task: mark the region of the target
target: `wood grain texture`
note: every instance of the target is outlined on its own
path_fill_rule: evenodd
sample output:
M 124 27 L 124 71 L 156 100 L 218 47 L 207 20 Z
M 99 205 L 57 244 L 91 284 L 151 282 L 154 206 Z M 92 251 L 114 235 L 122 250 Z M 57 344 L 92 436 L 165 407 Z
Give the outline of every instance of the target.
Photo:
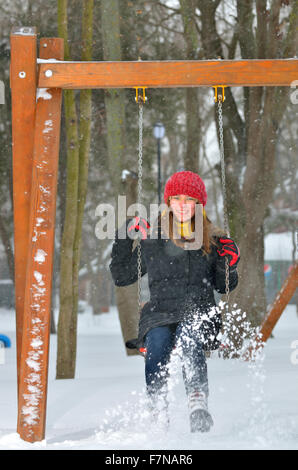
M 18 381 L 19 386 L 19 370 L 21 349 L 26 270 L 28 247 L 30 199 L 32 170 L 34 125 L 35 121 L 37 74 L 36 64 L 37 50 L 37 43 L 36 32 L 34 28 L 25 28 L 25 33 L 23 28 L 13 28 L 11 35 L 11 56 L 10 79 L 12 106 L 12 144 L 13 166 L 13 194 L 14 216 L 14 248 L 15 270 L 15 294 L 17 359 Z
M 293 81 L 298 79 L 298 59 L 275 59 L 273 60 L 256 60 L 180 61 L 92 62 L 40 63 L 38 77 L 38 86 L 44 88 L 54 87 L 69 88 L 130 88 L 136 86 L 145 86 L 154 88 L 211 86 L 215 85 L 238 86 L 289 86 Z
M 30 206 L 28 254 L 26 277 L 21 361 L 20 366 L 20 379 L 18 417 L 18 431 L 22 439 L 31 442 L 44 440 L 45 432 L 47 391 L 50 318 L 54 248 L 55 222 L 59 148 L 61 113 L 62 89 L 52 89 L 38 98 L 36 112 Z M 52 57 L 63 58 L 63 39 L 41 39 L 40 46 L 41 53 L 44 58 Z

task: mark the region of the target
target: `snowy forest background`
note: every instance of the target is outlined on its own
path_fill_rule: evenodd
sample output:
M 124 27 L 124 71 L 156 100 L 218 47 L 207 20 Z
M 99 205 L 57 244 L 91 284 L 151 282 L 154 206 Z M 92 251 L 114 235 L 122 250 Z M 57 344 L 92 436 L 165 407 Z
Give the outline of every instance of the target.
M 9 77 L 10 46 L 9 37 L 12 26 L 36 26 L 39 38 L 60 36 L 66 39 L 65 60 L 152 60 L 278 58 L 293 58 L 297 48 L 298 2 L 288 0 L 166 0 L 160 1 L 130 0 L 53 0 L 43 1 L 3 0 L 0 6 L 0 78 L 5 84 L 5 104 L 0 106 L 0 280 L 14 282 L 11 120 Z M 57 206 L 53 305 L 61 308 L 60 316 L 70 313 L 63 297 L 63 286 L 74 284 L 79 276 L 78 290 L 73 296 L 92 305 L 94 314 L 104 313 L 114 301 L 122 305 L 119 311 L 124 340 L 135 334 L 136 322 L 132 306 L 136 305 L 136 287 L 113 289 L 108 268 L 112 240 L 98 240 L 95 235 L 96 207 L 102 202 L 115 204 L 117 194 L 127 195 L 128 204 L 136 201 L 136 174 L 138 139 L 138 118 L 133 89 L 64 92 Z M 259 88 L 242 88 L 227 89 L 227 97 L 224 107 L 224 127 L 229 217 L 232 236 L 240 246 L 242 258 L 239 268 L 240 284 L 232 299 L 249 315 L 251 322 L 258 325 L 264 317 L 267 305 L 264 272 L 264 238 L 267 234 L 286 232 L 291 233 L 291 258 L 281 272 L 284 277 L 295 258 L 295 232 L 297 228 L 297 111 L 298 101 L 294 88 Z M 162 142 L 162 188 L 170 174 L 182 168 L 198 172 L 206 183 L 208 195 L 207 214 L 215 224 L 223 225 L 222 199 L 215 106 L 212 88 L 149 89 L 147 93 L 148 101 L 144 110 L 144 203 L 157 202 L 157 154 L 153 128 L 156 121 L 162 121 L 167 134 Z M 69 353 L 72 359 L 57 366 L 57 376 L 73 376 L 75 347 Z M 73 245 L 72 259 L 67 258 L 63 245 Z M 76 334 L 76 313 L 78 304 L 74 301 L 74 327 Z M 66 194 L 72 203 L 71 207 L 66 204 Z M 58 328 L 53 321 L 52 333 Z M 63 271 L 66 265 L 72 269 Z

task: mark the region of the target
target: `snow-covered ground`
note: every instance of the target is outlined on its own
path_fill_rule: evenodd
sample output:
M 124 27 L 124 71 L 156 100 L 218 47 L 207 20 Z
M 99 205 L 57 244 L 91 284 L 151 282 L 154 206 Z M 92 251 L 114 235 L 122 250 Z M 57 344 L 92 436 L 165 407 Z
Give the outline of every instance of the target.
M 89 311 L 79 315 L 77 369 L 75 380 L 55 380 L 56 336 L 51 334 L 46 440 L 40 443 L 30 444 L 21 440 L 15 430 L 17 417 L 16 384 L 16 361 L 14 315 L 11 311 L 0 310 L 0 333 L 8 335 L 12 341 L 12 347 L 5 350 L 5 364 L 0 365 L 0 449 L 45 449 L 49 450 L 74 449 L 78 450 L 99 449 L 109 450 L 144 449 L 298 449 L 298 319 L 294 305 L 288 306 L 274 330 L 274 338 L 268 341 L 263 359 L 254 364 L 246 363 L 235 360 L 225 360 L 214 357 L 208 360 L 210 393 L 209 406 L 215 422 L 211 432 L 206 435 L 192 435 L 189 430 L 185 396 L 178 358 L 173 358 L 170 400 L 171 423 L 168 433 L 151 427 L 145 411 L 144 376 L 144 364 L 142 356 L 126 357 L 120 333 L 120 327 L 116 311 L 93 318 Z

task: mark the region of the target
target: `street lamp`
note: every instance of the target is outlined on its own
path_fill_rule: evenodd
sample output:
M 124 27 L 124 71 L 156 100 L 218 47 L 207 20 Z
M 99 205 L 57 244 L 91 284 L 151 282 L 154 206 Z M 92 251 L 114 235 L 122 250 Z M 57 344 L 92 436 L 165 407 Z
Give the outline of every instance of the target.
M 160 121 L 159 121 L 155 123 L 153 131 L 154 137 L 156 138 L 157 142 L 157 153 L 158 173 L 158 203 L 160 206 L 161 202 L 161 170 L 160 153 L 161 155 L 160 146 L 160 142 L 163 137 L 164 137 L 165 133 L 165 129 L 163 125 Z

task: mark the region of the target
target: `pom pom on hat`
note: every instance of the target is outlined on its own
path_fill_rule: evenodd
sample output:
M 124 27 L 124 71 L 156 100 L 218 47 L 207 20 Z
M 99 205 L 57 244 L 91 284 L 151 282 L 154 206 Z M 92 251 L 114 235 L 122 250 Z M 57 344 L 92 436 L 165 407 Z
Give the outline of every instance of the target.
M 207 194 L 204 182 L 199 175 L 193 172 L 189 171 L 181 171 L 173 174 L 168 180 L 165 186 L 164 195 L 164 200 L 167 204 L 169 197 L 177 195 L 182 194 L 198 199 L 201 204 L 205 206 L 207 202 Z

